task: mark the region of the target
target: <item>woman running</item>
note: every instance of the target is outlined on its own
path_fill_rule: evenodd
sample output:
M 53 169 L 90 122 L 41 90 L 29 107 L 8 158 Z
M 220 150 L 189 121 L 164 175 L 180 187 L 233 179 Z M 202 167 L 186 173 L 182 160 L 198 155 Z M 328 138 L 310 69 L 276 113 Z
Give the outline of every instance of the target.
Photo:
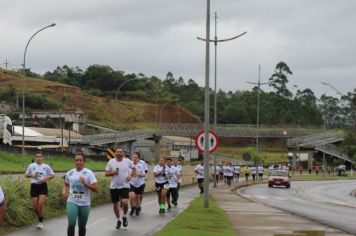
M 90 207 L 90 190 L 96 193 L 98 189 L 97 180 L 95 176 L 92 171 L 84 167 L 85 159 L 83 153 L 79 153 L 75 155 L 75 168 L 67 172 L 65 176 L 65 181 L 62 196 L 69 199 L 67 199 L 67 211 L 68 221 L 67 236 L 75 236 L 75 227 L 77 218 L 78 218 L 79 236 L 85 236 L 86 232 L 86 226 L 89 215 Z

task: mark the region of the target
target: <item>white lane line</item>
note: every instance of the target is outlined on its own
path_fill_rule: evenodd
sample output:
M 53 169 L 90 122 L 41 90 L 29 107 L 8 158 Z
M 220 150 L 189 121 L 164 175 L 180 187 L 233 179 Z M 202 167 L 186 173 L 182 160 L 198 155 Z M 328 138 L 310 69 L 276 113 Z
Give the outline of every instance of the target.
M 105 218 L 101 218 L 101 219 L 94 222 L 88 225 L 87 224 L 87 228 L 90 228 L 96 225 L 105 221 L 110 218 L 114 218 L 112 217 L 103 217 Z
M 258 195 L 254 196 L 260 199 L 267 199 L 267 197 Z
M 287 199 L 286 198 L 278 197 L 274 197 L 275 199 L 280 200 L 286 201 Z

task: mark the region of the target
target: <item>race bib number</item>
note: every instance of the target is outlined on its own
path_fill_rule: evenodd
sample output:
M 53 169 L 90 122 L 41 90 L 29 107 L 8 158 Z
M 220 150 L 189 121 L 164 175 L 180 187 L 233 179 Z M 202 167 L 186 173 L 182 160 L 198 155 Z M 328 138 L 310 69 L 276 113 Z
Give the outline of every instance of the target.
M 83 193 L 71 193 L 72 196 L 74 200 L 79 201 L 85 201 L 85 194 Z

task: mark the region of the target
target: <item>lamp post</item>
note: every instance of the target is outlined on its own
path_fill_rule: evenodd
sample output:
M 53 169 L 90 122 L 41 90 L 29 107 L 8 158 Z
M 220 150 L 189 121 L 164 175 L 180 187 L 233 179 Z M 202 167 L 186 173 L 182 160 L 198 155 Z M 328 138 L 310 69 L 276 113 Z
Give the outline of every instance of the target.
M 26 75 L 26 55 L 28 47 L 31 41 L 34 37 L 36 35 L 42 31 L 48 28 L 53 27 L 57 24 L 53 23 L 51 24 L 46 26 L 40 29 L 33 34 L 30 38 L 27 43 L 24 51 L 23 62 L 23 77 L 24 81 L 23 82 L 22 101 L 22 166 L 24 166 L 24 135 L 25 137 L 24 130 L 25 124 L 24 120 L 25 112 L 25 91 L 26 85 L 25 87 Z
M 127 83 L 133 80 L 140 79 L 136 77 L 131 79 L 130 79 L 123 82 L 118 88 L 116 92 L 115 98 L 116 108 L 116 128 L 118 131 L 119 126 L 118 117 L 118 94 L 121 88 Z
M 155 95 L 156 100 L 155 98 L 156 108 L 156 117 L 155 118 L 157 119 L 155 119 L 157 126 L 158 124 L 158 92 L 161 92 L 161 90 L 157 89 L 154 90 L 156 97 Z
M 259 65 L 258 82 L 256 83 L 246 81 L 248 82 L 246 83 L 257 85 L 257 109 L 256 125 L 256 152 L 259 153 L 259 127 L 260 119 L 259 115 L 260 111 L 260 86 L 263 85 L 270 84 L 270 82 L 262 82 L 262 84 L 260 80 L 261 72 L 261 65 Z
M 245 32 L 236 36 L 230 38 L 218 40 L 217 33 L 217 12 L 215 12 L 215 17 L 214 15 L 215 23 L 215 35 L 213 40 L 207 40 L 203 38 L 197 37 L 198 40 L 205 41 L 213 42 L 215 46 L 215 50 L 214 57 L 215 55 L 214 66 L 214 128 L 216 132 L 217 124 L 217 76 L 217 46 L 218 42 L 225 42 L 230 41 L 242 36 L 248 32 Z M 214 153 L 213 159 L 214 165 L 213 182 L 213 186 L 216 187 L 217 186 L 216 181 L 216 153 Z

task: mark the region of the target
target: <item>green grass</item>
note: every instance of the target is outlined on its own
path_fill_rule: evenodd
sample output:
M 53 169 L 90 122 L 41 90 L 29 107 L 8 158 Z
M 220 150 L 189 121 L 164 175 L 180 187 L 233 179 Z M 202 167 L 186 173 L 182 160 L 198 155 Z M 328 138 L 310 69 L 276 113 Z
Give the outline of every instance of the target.
M 209 236 L 217 236 L 221 235 L 228 236 L 233 236 L 237 235 L 231 225 L 228 221 L 226 216 L 222 209 L 218 208 L 214 200 L 210 197 L 209 204 L 209 208 L 203 208 L 203 199 L 204 198 L 200 197 L 191 202 L 190 206 L 176 218 L 168 224 L 159 232 L 154 235 L 159 236 L 202 236 L 200 235 Z
M 22 159 L 21 154 L 15 154 L 7 152 L 0 151 L 0 173 L 4 174 L 5 173 L 12 173 L 16 172 L 19 173 L 24 173 L 31 162 L 34 156 L 25 155 L 25 159 L 24 166 L 22 166 Z M 72 158 L 68 157 L 48 157 L 44 154 L 44 163 L 49 164 L 55 172 L 65 172 L 70 169 L 74 168 L 74 163 Z M 93 170 L 104 170 L 107 162 L 106 160 L 95 161 L 88 158 L 86 162 L 86 167 Z
M 288 161 L 287 152 L 286 148 L 284 148 L 278 145 L 273 145 L 269 146 L 262 146 L 260 152 L 261 156 L 264 160 L 266 164 L 273 163 L 277 163 L 286 162 Z M 248 148 L 251 148 L 251 146 L 243 147 L 222 146 L 217 149 L 217 154 L 239 160 L 243 160 L 242 157 L 243 153 L 245 153 Z
M 356 174 L 355 172 L 353 176 L 348 175 L 348 176 L 336 176 L 326 174 L 325 177 L 324 177 L 322 173 L 317 176 L 313 175 L 304 175 L 300 176 L 298 172 L 298 175 L 297 173 L 293 176 L 292 177 L 292 181 L 310 181 L 327 180 L 341 180 L 356 179 Z

